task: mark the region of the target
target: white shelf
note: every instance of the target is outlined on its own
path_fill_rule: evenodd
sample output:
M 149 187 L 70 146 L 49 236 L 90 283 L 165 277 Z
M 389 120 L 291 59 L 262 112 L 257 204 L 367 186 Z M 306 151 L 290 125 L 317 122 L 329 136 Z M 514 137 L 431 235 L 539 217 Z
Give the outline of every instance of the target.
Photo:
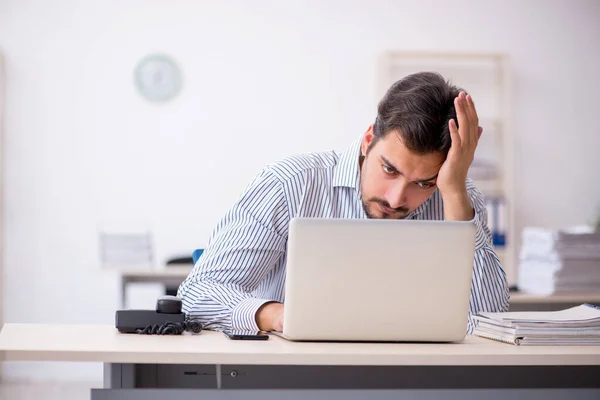
M 483 193 L 485 197 L 496 196 L 503 196 L 505 195 L 503 183 L 501 179 L 487 180 L 475 180 L 474 178 L 473 182 L 477 188 L 479 190 Z

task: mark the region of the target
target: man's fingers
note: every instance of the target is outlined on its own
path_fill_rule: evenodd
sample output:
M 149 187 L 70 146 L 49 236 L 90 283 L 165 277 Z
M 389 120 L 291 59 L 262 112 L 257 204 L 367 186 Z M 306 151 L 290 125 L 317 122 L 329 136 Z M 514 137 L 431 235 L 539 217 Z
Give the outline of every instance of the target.
M 476 114 L 474 108 L 471 97 L 463 92 L 463 100 L 462 104 L 468 124 L 465 128 L 466 129 L 462 132 L 464 143 L 470 145 L 476 142 L 476 138 L 477 132 L 476 128 L 478 125 Z
M 464 92 L 460 92 L 459 96 L 455 100 L 455 105 L 457 116 L 457 121 L 460 128 L 458 131 L 461 141 L 466 141 L 468 132 L 467 131 L 469 125 L 469 121 L 466 113 Z
M 452 144 L 451 142 L 451 146 L 457 148 L 461 146 L 461 139 L 456 123 L 452 118 L 449 122 L 449 128 Z
M 283 312 L 281 312 L 281 313 L 278 317 L 277 324 L 276 324 L 278 332 L 283 332 L 283 328 L 284 322 Z
M 467 95 L 466 98 L 471 114 L 471 116 L 475 119 L 477 118 L 477 114 L 475 105 L 471 95 Z
M 473 138 L 476 143 L 478 139 L 480 134 L 479 131 L 474 127 L 478 127 L 479 122 L 478 117 L 472 97 L 468 94 L 466 97 L 466 102 L 468 106 L 469 120 L 470 121 L 472 130 L 471 130 L 473 137 Z

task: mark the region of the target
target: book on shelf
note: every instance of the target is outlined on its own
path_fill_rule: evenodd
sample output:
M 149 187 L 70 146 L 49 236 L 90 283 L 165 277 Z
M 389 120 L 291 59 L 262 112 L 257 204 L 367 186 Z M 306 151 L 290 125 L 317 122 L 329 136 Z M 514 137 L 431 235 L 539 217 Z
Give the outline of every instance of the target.
M 516 312 L 482 312 L 473 318 L 479 323 L 474 331 L 475 335 L 515 345 L 600 345 L 600 307 L 590 304 L 583 304 L 578 306 L 558 311 L 548 311 L 534 312 L 530 311 Z

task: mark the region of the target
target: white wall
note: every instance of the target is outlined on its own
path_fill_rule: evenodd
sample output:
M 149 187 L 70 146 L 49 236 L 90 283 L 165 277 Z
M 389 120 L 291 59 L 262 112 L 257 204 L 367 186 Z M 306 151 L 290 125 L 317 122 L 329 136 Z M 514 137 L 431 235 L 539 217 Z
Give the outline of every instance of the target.
M 519 224 L 555 227 L 590 222 L 600 204 L 600 137 L 597 125 L 597 96 L 600 90 L 600 2 L 588 1 L 325 1 L 115 1 L 3 0 L 0 4 L 0 49 L 6 57 L 8 79 L 5 130 L 5 254 L 4 318 L 8 322 L 53 322 L 112 323 L 120 294 L 115 273 L 98 268 L 97 228 L 111 220 L 134 221 L 150 226 L 154 230 L 159 262 L 178 251 L 186 253 L 204 245 L 213 227 L 253 175 L 266 163 L 292 153 L 343 147 L 363 132 L 374 117 L 376 102 L 376 57 L 385 50 L 475 51 L 504 52 L 511 56 L 514 68 L 514 132 L 516 145 L 517 197 L 515 203 Z M 149 104 L 135 93 L 131 73 L 139 58 L 156 51 L 167 52 L 178 61 L 184 73 L 184 88 L 177 100 L 161 106 Z M 70 379 L 98 379 L 100 366 L 10 364 L 5 367 L 6 378 L 48 379 L 67 372 Z M 153 294 L 146 294 L 141 306 L 152 307 Z
M 4 322 L 3 312 L 4 308 L 3 304 L 4 282 L 4 267 L 3 263 L 4 255 L 3 242 L 4 244 L 3 236 L 4 232 L 3 228 L 4 224 L 3 219 L 3 214 L 4 208 L 2 203 L 3 197 L 3 167 L 4 163 L 3 156 L 3 126 L 4 96 L 4 85 L 5 81 L 4 76 L 4 62 L 1 52 L 0 55 L 0 327 Z M 3 377 L 0 374 L 0 383 Z

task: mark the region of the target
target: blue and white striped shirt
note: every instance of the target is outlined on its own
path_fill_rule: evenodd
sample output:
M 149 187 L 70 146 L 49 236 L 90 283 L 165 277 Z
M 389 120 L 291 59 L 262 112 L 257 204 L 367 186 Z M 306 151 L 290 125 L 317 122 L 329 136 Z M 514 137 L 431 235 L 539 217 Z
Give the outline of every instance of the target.
M 262 305 L 271 301 L 284 302 L 284 290 L 288 226 L 291 218 L 298 217 L 347 218 L 368 218 L 362 205 L 359 189 L 360 182 L 358 160 L 361 140 L 357 140 L 353 145 L 340 154 L 333 151 L 307 154 L 290 157 L 267 167 L 259 173 L 219 223 L 211 236 L 207 247 L 189 275 L 179 288 L 178 295 L 182 300 L 184 311 L 191 317 L 199 320 L 205 327 L 213 329 L 231 328 L 235 329 L 258 330 L 255 314 Z M 491 235 L 487 225 L 487 215 L 483 196 L 468 180 L 467 190 L 475 211 L 474 222 L 477 226 L 473 276 L 471 289 L 468 334 L 474 329 L 475 323 L 471 317 L 481 311 L 504 311 L 508 309 L 509 299 L 506 277 L 491 243 Z M 425 220 L 442 220 L 444 216 L 442 199 L 438 189 L 422 205 L 407 215 L 406 219 Z

